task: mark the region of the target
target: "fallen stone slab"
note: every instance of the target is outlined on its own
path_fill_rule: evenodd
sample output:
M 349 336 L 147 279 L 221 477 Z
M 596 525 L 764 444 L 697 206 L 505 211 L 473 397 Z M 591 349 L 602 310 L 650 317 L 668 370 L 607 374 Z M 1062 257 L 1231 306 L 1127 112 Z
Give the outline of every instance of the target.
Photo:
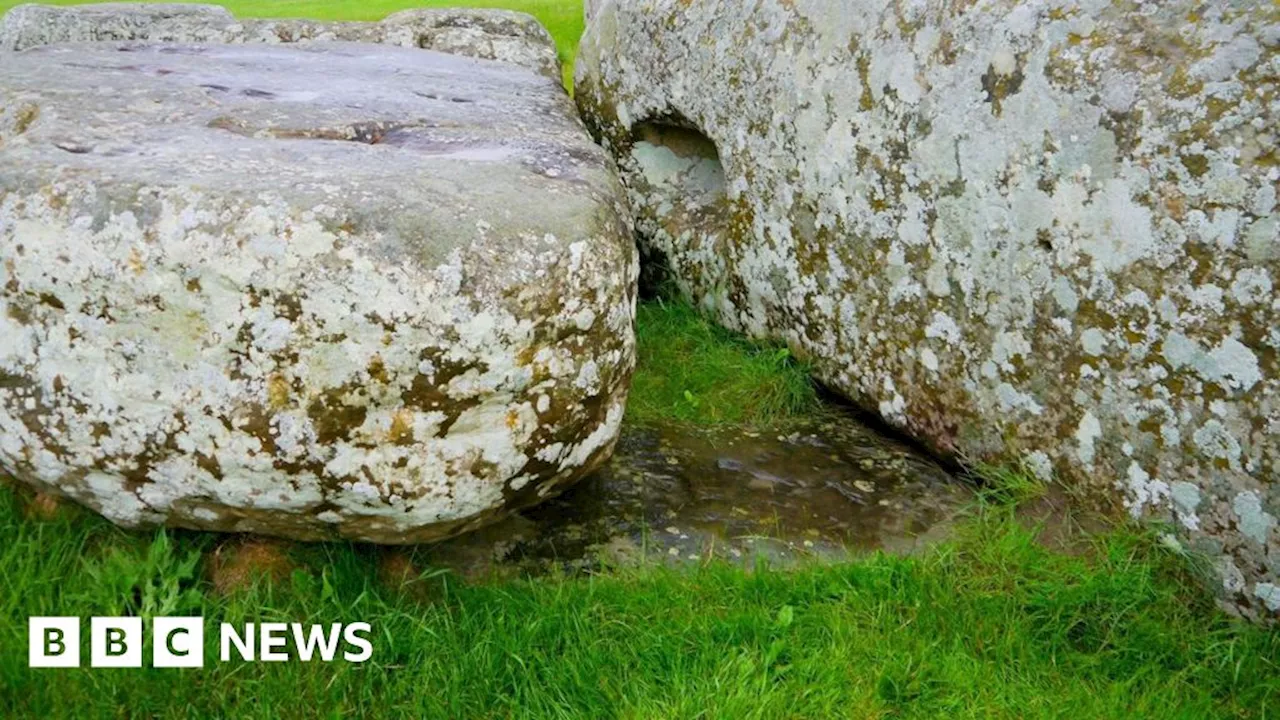
M 387 45 L 317 42 L 301 45 L 116 42 L 44 45 L 0 57 L 0 468 L 33 486 L 72 497 L 126 527 L 156 524 L 225 531 L 250 531 L 303 539 L 347 538 L 384 543 L 420 542 L 457 534 L 558 493 L 608 458 L 616 438 L 634 358 L 633 315 L 637 266 L 624 200 L 608 157 L 587 136 L 558 80 L 515 65 Z
M 1134 516 L 1169 522 L 1182 543 L 1216 563 L 1224 604 L 1258 618 L 1280 612 L 1280 241 L 1277 93 L 1280 88 L 1280 21 L 1272 4 L 1174 1 L 1136 5 L 1108 0 L 960 3 L 840 2 L 687 3 L 680 0 L 616 0 L 597 3 L 577 60 L 575 94 L 588 125 L 619 161 L 646 255 L 721 323 L 755 336 L 776 338 L 812 363 L 822 381 L 943 454 L 1015 466 L 1062 481 L 1098 503 L 1124 505 Z
M 393 13 L 380 22 L 330 22 L 301 19 L 238 19 L 219 5 L 106 3 L 65 7 L 30 4 L 14 7 L 0 19 L 0 51 L 24 49 L 59 42 L 146 40 L 171 42 L 244 43 L 301 43 L 317 41 L 349 41 L 378 43 L 432 50 L 517 64 L 559 80 L 560 66 L 554 43 L 545 29 L 535 18 L 525 13 L 492 9 L 414 9 Z
M 854 413 L 834 409 L 825 415 L 774 424 L 767 433 L 729 426 L 703 428 L 696 434 L 681 426 L 625 424 L 612 459 L 601 469 L 556 498 L 473 533 L 431 546 L 427 563 L 477 580 L 569 571 L 597 572 L 605 568 L 660 563 L 699 566 L 713 559 L 754 568 L 761 560 L 773 568 L 804 566 L 816 562 L 847 562 L 856 555 L 877 551 L 908 555 L 954 537 L 955 523 L 974 502 L 973 490 L 919 451 L 863 425 Z

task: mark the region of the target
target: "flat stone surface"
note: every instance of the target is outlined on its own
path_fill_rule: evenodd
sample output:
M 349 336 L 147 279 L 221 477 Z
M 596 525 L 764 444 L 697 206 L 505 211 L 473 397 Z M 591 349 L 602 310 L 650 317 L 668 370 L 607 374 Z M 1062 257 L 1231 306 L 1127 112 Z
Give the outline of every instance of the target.
M 652 562 L 679 565 L 721 560 L 750 566 L 760 559 L 780 568 L 806 562 L 848 560 L 853 554 L 878 550 L 907 554 L 949 537 L 953 521 L 975 500 L 970 489 L 919 451 L 871 429 L 847 412 L 764 430 L 625 426 L 611 462 L 560 496 L 479 531 L 435 545 L 430 550 L 430 566 L 448 568 L 472 577 L 566 571 L 595 571 L 605 567 Z
M 0 55 L 0 392 L 0 467 L 39 487 L 58 489 L 127 526 L 163 522 L 187 527 L 261 532 L 307 539 L 346 537 L 379 542 L 414 542 L 457 533 L 555 493 L 607 458 L 618 429 L 633 358 L 635 255 L 612 165 L 585 134 L 557 80 L 510 64 L 383 45 L 344 43 L 216 45 L 106 42 L 51 45 Z

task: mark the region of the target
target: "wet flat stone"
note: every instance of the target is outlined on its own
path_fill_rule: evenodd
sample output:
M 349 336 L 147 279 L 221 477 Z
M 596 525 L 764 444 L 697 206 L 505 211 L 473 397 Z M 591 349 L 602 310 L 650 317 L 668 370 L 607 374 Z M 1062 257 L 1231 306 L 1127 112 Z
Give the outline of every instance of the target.
M 958 511 L 972 499 L 971 491 L 931 458 L 842 414 L 767 432 L 625 426 L 612 462 L 564 494 L 498 524 L 431 547 L 430 563 L 472 577 L 568 570 L 577 571 L 644 561 L 682 564 L 717 559 L 750 563 L 761 557 L 778 567 L 810 560 L 837 560 L 865 551 L 909 552 L 945 537 Z

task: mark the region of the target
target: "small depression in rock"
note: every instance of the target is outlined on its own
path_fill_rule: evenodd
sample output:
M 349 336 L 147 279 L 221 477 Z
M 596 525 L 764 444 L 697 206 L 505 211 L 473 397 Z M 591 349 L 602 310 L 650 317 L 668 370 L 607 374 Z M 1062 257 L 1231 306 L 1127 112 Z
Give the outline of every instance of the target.
M 642 295 L 649 298 L 667 279 L 667 259 L 655 255 L 654 244 L 645 241 L 651 225 L 661 226 L 674 237 L 722 237 L 729 224 L 729 210 L 724 169 L 718 147 L 712 140 L 679 116 L 668 116 L 662 120 L 637 124 L 633 134 L 630 158 L 638 172 L 635 177 L 644 185 L 639 191 L 655 199 L 649 206 L 667 209 L 662 216 L 638 217 L 636 230 L 640 238 L 642 269 L 640 281 Z
M 698 131 L 673 122 L 640 123 L 636 128 L 632 154 L 650 182 L 657 188 L 668 190 L 676 195 L 675 199 L 688 208 L 707 215 L 706 220 L 711 221 L 723 220 L 719 213 L 723 208 L 726 191 L 726 178 L 716 143 Z

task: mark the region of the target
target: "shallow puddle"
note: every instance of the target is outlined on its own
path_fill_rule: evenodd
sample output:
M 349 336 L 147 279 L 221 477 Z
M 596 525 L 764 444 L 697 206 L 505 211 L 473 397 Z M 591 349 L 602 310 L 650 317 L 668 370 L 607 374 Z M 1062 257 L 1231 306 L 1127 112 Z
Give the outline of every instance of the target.
M 612 462 L 562 495 L 498 524 L 430 548 L 430 563 L 472 577 L 490 574 L 535 573 L 556 569 L 574 571 L 647 560 L 674 563 L 702 562 L 712 557 L 750 562 L 761 556 L 778 566 L 807 558 L 838 559 L 852 552 L 880 549 L 902 553 L 945 536 L 957 511 L 972 499 L 971 491 L 929 457 L 864 425 L 849 414 L 829 414 L 822 419 L 791 424 L 784 431 L 754 432 L 735 429 L 625 427 Z

